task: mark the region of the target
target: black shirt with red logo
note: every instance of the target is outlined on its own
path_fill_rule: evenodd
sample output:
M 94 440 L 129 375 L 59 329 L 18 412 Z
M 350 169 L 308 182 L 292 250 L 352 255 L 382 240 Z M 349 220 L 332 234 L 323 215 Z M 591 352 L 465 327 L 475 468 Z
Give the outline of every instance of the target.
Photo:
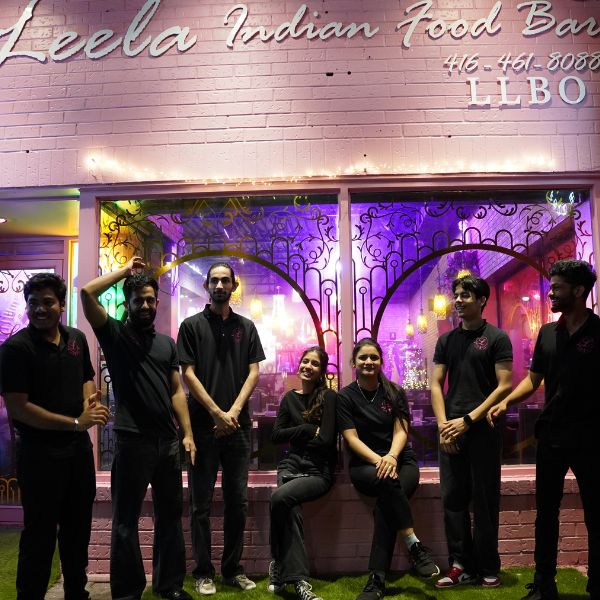
M 181 324 L 176 342 L 181 365 L 194 364 L 194 373 L 215 403 L 224 411 L 228 411 L 235 401 L 249 373 L 249 365 L 264 360 L 265 356 L 257 330 L 252 321 L 230 310 L 229 318 L 225 319 L 210 310 L 208 304 L 203 311 L 186 319 Z M 212 430 L 214 426 L 213 419 L 205 408 L 190 395 L 188 403 L 191 420 L 194 426 Z M 248 404 L 246 402 L 238 420 L 242 427 L 250 427 Z
M 449 419 L 461 417 L 470 412 L 485 401 L 498 384 L 495 369 L 496 363 L 512 361 L 513 355 L 510 339 L 504 331 L 484 321 L 483 325 L 478 330 L 466 330 L 460 326 L 440 336 L 437 342 L 433 359 L 433 363 L 447 366 L 448 388 L 445 398 L 446 417 Z
M 113 387 L 116 400 L 116 412 L 114 430 L 141 434 L 152 438 L 173 439 L 177 438 L 177 430 L 172 402 L 172 381 L 173 371 L 178 373 L 179 365 L 175 343 L 169 336 L 156 332 L 153 328 L 141 331 L 128 321 L 124 323 L 109 316 L 106 323 L 101 327 L 94 330 L 105 356 Z
M 338 394 L 337 415 L 338 427 L 341 432 L 350 429 L 355 429 L 360 440 L 377 454 L 384 455 L 389 452 L 393 437 L 394 417 L 392 404 L 385 394 L 381 385 L 375 394 L 365 395 L 356 381 L 339 390 Z M 398 394 L 398 399 L 401 419 L 410 423 L 410 413 L 403 395 Z M 407 460 L 414 461 L 415 455 L 408 441 L 398 460 L 399 465 Z M 354 465 L 364 463 L 363 459 L 351 452 L 350 464 Z
M 60 340 L 58 345 L 46 341 L 34 327 L 30 325 L 8 338 L 0 348 L 0 393 L 22 393 L 28 395 L 28 401 L 54 413 L 75 418 L 80 416 L 83 410 L 83 383 L 94 379 L 94 371 L 91 363 L 89 349 L 85 335 L 79 330 L 59 324 Z M 66 449 L 81 444 L 90 445 L 88 432 L 42 430 L 15 420 L 14 425 L 19 432 L 22 443 L 42 443 L 55 449 Z
M 600 418 L 600 401 L 598 395 L 598 371 L 600 367 L 600 318 L 590 310 L 588 320 L 570 337 L 562 316 L 557 322 L 543 325 L 539 332 L 531 364 L 530 371 L 544 376 L 545 394 L 545 406 L 536 424 L 536 437 L 556 446 L 585 448 L 597 446 L 595 428 Z

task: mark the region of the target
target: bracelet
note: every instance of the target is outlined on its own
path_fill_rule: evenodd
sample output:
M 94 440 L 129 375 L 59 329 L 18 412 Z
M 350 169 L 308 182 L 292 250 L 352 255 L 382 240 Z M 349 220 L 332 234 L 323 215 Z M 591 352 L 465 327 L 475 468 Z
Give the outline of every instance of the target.
M 394 455 L 390 453 L 389 453 L 385 456 L 389 456 L 392 457 L 397 463 L 397 457 Z
M 464 421 L 467 426 L 471 426 L 473 424 L 473 420 L 468 413 L 463 418 Z
M 74 420 L 74 432 L 78 432 L 79 431 L 78 426 L 79 428 L 79 421 L 76 417 Z

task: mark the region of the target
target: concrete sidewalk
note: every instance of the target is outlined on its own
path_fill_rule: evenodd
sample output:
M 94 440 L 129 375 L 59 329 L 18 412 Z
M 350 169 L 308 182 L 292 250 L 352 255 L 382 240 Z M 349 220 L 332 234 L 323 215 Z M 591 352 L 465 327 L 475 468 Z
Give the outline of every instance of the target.
M 91 600 L 111 600 L 110 587 L 108 582 L 88 582 L 87 589 L 90 594 Z M 63 586 L 62 581 L 60 581 L 48 591 L 44 600 L 64 600 Z

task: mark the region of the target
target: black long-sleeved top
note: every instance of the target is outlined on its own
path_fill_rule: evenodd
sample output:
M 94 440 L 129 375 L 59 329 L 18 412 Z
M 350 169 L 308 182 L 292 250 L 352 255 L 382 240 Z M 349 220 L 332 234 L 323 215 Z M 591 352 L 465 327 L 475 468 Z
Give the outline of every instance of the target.
M 336 412 L 337 394 L 332 390 L 328 390 L 325 394 L 323 412 L 320 425 L 305 422 L 303 412 L 307 410 L 308 395 L 302 394 L 292 390 L 286 393 L 282 398 L 272 435 L 272 441 L 277 444 L 290 443 L 290 453 L 312 461 L 316 466 L 328 463 L 330 467 L 335 463 L 336 453 Z M 319 434 L 315 436 L 318 426 Z

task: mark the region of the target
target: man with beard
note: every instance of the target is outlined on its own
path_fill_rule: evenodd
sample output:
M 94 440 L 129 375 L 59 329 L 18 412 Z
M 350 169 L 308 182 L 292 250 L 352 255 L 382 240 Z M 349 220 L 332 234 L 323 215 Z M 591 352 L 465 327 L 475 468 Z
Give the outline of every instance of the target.
M 440 481 L 450 568 L 446 575 L 436 582 L 436 588 L 443 589 L 466 583 L 474 583 L 479 578 L 482 586 L 489 588 L 499 586 L 500 558 L 498 548 L 502 438 L 500 430 L 490 427 L 485 418 L 489 409 L 510 392 L 512 381 L 512 346 L 506 333 L 490 324 L 481 316 L 490 296 L 490 288 L 486 281 L 479 277 L 468 275 L 454 280 L 452 286 L 455 307 L 461 322 L 458 327 L 442 335 L 437 342 L 433 360 L 435 364 L 431 388 L 432 403 L 439 430 L 440 451 L 439 456 Z M 444 398 L 443 389 L 446 374 L 449 380 L 448 390 Z M 473 528 L 471 524 L 470 505 L 473 513 Z
M 61 325 L 60 319 L 65 307 L 66 284 L 57 274 L 41 273 L 32 276 L 23 287 L 29 325 L 8 338 L 0 349 L 0 389 L 19 435 L 17 474 L 23 510 L 24 526 L 20 540 L 16 583 L 18 600 L 43 600 L 46 594 L 57 537 L 64 581 L 65 600 L 83 600 L 88 598 L 86 572 L 93 506 L 96 491 L 95 470 L 91 442 L 87 431 L 91 426 L 107 424 L 108 409 L 99 403 L 86 339 L 82 331 Z
M 210 266 L 204 286 L 210 296 L 210 302 L 203 311 L 184 320 L 180 327 L 177 344 L 184 379 L 190 391 L 189 405 L 194 436 L 202 450 L 195 465 L 189 466 L 190 510 L 190 523 L 195 563 L 194 573 L 196 591 L 203 595 L 216 594 L 215 569 L 211 560 L 210 509 L 219 466 L 221 465 L 224 508 L 224 545 L 221 563 L 221 573 L 225 584 L 243 590 L 254 589 L 256 585 L 245 574 L 240 562 L 242 554 L 247 508 L 247 489 L 250 448 L 251 423 L 247 402 L 258 381 L 260 361 L 266 359 L 256 328 L 251 321 L 233 312 L 229 305 L 231 294 L 238 286 L 233 269 L 228 263 L 219 262 Z
M 597 463 L 596 427 L 600 419 L 600 406 L 597 389 L 597 374 L 600 363 L 600 318 L 586 307 L 586 299 L 596 280 L 596 275 L 588 263 L 580 260 L 561 260 L 551 266 L 549 296 L 552 313 L 563 313 L 557 321 L 543 325 L 539 331 L 529 372 L 512 393 L 490 411 L 488 417 L 490 423 L 504 414 L 510 404 L 523 401 L 534 393 L 543 380 L 545 384 L 545 405 L 535 425 L 535 434 L 537 439 L 536 468 L 535 575 L 533 584 L 528 584 L 529 592 L 525 597 L 529 600 L 556 600 L 558 595 L 555 581 L 559 533 L 559 516 L 565 476 L 569 468 L 573 471 L 578 483 L 588 535 L 589 554 L 587 590 L 593 600 L 600 600 L 600 470 Z
M 192 464 L 195 460 L 195 448 L 185 396 L 180 380 L 178 359 L 174 341 L 169 337 L 156 332 L 153 324 L 156 316 L 158 285 L 154 279 L 136 272 L 145 267 L 140 257 L 134 257 L 121 268 L 92 280 L 81 289 L 81 296 L 85 316 L 91 324 L 102 347 L 111 377 L 116 401 L 115 429 L 117 437 L 111 475 L 112 525 L 110 573 L 112 599 L 140 599 L 144 591 L 146 580 L 139 543 L 138 522 L 147 488 L 151 483 L 154 509 L 153 579 L 153 593 L 169 600 L 191 600 L 191 596 L 182 589 L 186 570 L 184 541 L 181 522 L 182 508 L 182 480 L 179 459 L 179 441 L 174 416 L 183 430 L 183 444 Z M 122 279 L 127 321 L 121 322 L 109 317 L 99 301 L 99 296 Z

